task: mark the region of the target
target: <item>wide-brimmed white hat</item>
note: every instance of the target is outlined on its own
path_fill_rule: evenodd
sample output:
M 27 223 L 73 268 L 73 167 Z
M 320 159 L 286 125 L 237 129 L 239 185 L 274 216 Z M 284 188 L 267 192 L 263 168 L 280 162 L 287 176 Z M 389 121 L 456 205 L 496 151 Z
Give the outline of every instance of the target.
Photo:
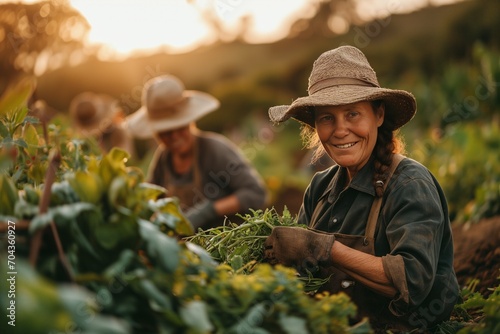
M 69 108 L 69 114 L 73 122 L 78 129 L 85 132 L 102 131 L 106 130 L 113 122 L 113 119 L 119 110 L 116 100 L 110 96 L 104 94 L 100 94 L 92 92 L 84 92 L 75 96 L 71 101 Z
M 384 100 L 385 104 L 385 117 L 392 130 L 396 129 L 404 125 L 416 114 L 416 101 L 413 95 L 407 91 L 381 88 L 378 82 L 376 74 L 363 53 L 358 49 L 352 46 L 342 46 L 324 53 L 314 62 L 312 71 L 309 79 L 308 96 L 299 98 L 293 101 L 291 105 L 282 105 L 269 108 L 270 119 L 275 122 L 283 122 L 291 117 L 314 128 L 315 122 L 311 107 L 318 106 L 329 106 L 344 105 L 364 101 Z
M 138 138 L 144 139 L 153 137 L 154 133 L 158 133 L 179 128 L 185 126 L 218 108 L 220 104 L 216 98 L 209 94 L 200 91 L 190 90 L 186 90 L 183 83 L 176 77 L 171 75 L 162 75 L 149 80 L 144 87 L 142 95 L 142 107 L 134 113 L 128 116 L 126 121 L 130 134 Z

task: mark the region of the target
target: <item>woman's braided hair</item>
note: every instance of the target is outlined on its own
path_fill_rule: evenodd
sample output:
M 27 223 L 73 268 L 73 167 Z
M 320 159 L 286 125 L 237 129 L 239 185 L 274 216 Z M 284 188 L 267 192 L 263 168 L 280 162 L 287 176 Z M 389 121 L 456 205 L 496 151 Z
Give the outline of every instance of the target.
M 373 184 L 377 197 L 383 197 L 384 185 L 388 180 L 388 171 L 395 153 L 404 154 L 404 144 L 399 135 L 399 130 L 390 130 L 393 128 L 392 119 L 385 117 L 383 123 L 378 129 L 377 141 L 373 150 L 375 171 L 373 178 Z M 326 153 L 314 128 L 304 124 L 301 132 L 301 136 L 304 142 L 306 148 L 315 149 L 312 160 L 314 164 L 322 155 Z M 374 111 L 383 106 L 383 100 L 370 101 Z M 309 112 L 314 112 L 314 108 L 311 106 Z

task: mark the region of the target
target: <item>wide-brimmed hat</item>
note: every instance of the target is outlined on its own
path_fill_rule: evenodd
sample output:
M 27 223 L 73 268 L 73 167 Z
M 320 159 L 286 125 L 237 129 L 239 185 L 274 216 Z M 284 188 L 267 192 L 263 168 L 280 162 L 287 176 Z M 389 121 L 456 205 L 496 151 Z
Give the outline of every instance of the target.
M 92 92 L 83 92 L 74 97 L 70 103 L 69 112 L 72 121 L 79 130 L 88 132 L 97 131 L 104 131 L 111 125 L 116 114 L 119 110 L 116 100 L 110 96 L 105 94 L 99 94 Z
M 327 106 L 344 105 L 364 101 L 384 100 L 385 104 L 385 118 L 392 121 L 392 130 L 396 129 L 407 123 L 414 115 L 416 111 L 416 101 L 413 95 L 406 91 L 381 88 L 378 82 L 376 74 L 363 53 L 358 49 L 352 46 L 342 46 L 324 53 L 314 62 L 312 71 L 309 79 L 308 96 L 299 98 L 293 101 L 291 105 L 282 105 L 269 108 L 270 119 L 275 122 L 283 122 L 291 117 L 314 128 L 314 116 L 310 109 L 314 106 Z
M 200 91 L 192 90 L 186 90 L 183 83 L 176 77 L 171 75 L 162 75 L 149 80 L 144 87 L 142 95 L 142 106 L 139 110 L 127 117 L 127 125 L 131 134 L 138 138 L 151 138 L 154 134 L 174 129 L 185 126 L 218 108 L 220 104 L 216 98 L 209 94 Z

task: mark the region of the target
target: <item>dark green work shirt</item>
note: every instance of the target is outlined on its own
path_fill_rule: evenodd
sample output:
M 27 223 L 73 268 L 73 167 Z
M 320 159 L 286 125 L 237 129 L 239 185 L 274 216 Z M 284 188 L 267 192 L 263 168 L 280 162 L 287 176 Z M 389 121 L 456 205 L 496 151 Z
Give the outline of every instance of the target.
M 398 166 L 388 184 L 384 195 L 382 207 L 377 223 L 377 229 L 375 235 L 375 255 L 381 257 L 386 275 L 399 292 L 394 299 L 388 301 L 385 305 L 395 317 L 405 317 L 411 327 L 426 328 L 448 318 L 458 295 L 458 286 L 453 266 L 453 244 L 446 200 L 440 185 L 426 168 L 412 159 L 405 158 Z M 372 158 L 353 178 L 347 188 L 343 190 L 347 176 L 346 168 L 335 166 L 316 174 L 307 188 L 299 215 L 299 222 L 327 232 L 355 235 L 364 235 L 368 217 L 375 194 L 373 185 L 374 165 Z M 314 210 L 319 200 L 325 197 L 329 205 L 324 205 L 315 222 L 311 222 Z

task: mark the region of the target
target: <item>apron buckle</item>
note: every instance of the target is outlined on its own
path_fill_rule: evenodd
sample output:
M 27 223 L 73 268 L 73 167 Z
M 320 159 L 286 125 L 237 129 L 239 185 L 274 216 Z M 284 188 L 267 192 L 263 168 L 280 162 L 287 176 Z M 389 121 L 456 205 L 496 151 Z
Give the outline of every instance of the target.
M 350 286 L 354 286 L 355 285 L 355 281 L 349 280 L 342 280 L 341 284 L 342 288 L 346 289 L 350 287 Z

